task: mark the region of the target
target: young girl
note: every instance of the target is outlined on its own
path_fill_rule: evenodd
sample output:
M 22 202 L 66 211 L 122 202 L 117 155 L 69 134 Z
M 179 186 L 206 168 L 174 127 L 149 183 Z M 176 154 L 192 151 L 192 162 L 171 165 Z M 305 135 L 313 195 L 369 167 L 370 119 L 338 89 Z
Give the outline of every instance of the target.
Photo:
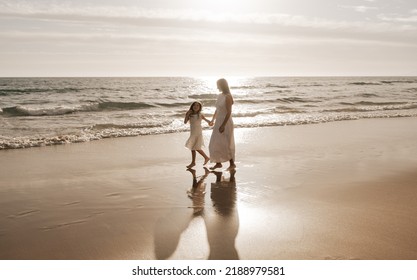
M 198 101 L 194 101 L 191 105 L 185 116 L 184 123 L 190 122 L 190 136 L 184 145 L 191 150 L 192 156 L 192 162 L 186 167 L 189 168 L 195 166 L 196 151 L 203 156 L 205 160 L 203 165 L 207 164 L 210 159 L 201 148 L 204 146 L 204 141 L 202 131 L 201 121 L 204 120 L 210 125 L 210 121 L 201 113 L 202 108 L 202 104 Z

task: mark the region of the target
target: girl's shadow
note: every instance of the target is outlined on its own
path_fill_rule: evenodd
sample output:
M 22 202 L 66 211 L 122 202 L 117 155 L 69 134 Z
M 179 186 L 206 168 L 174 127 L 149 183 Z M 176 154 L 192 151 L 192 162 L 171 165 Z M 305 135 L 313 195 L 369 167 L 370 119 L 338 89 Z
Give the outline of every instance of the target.
M 239 226 L 239 220 L 236 205 L 236 189 L 235 170 L 231 170 L 229 178 L 225 178 L 222 172 L 212 172 L 216 177 L 215 183 L 211 183 L 211 196 L 212 205 L 205 205 L 205 193 L 206 185 L 205 181 L 210 172 L 205 168 L 205 174 L 197 178 L 195 169 L 187 169 L 191 173 L 193 179 L 191 188 L 187 193 L 192 200 L 192 213 L 189 208 L 179 209 L 172 211 L 167 215 L 158 220 L 155 227 L 155 254 L 157 259 L 167 259 L 176 251 L 181 235 L 188 227 L 193 218 L 200 215 L 204 220 L 207 232 L 207 236 L 210 252 L 208 259 L 239 259 L 237 251 L 235 247 L 235 241 Z

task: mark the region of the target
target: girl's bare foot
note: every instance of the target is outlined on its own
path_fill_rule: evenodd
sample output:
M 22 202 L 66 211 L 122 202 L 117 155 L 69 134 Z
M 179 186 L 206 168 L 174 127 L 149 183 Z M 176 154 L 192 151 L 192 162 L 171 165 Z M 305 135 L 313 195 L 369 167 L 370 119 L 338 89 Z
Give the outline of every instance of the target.
M 210 158 L 207 157 L 207 159 L 206 157 L 203 165 L 205 165 L 209 162 Z
M 222 166 L 222 164 L 221 163 L 217 163 L 213 166 L 209 168 L 212 170 L 217 169 L 217 168 L 221 168 Z
M 186 166 L 187 168 L 191 168 L 195 166 L 195 163 L 192 163 Z

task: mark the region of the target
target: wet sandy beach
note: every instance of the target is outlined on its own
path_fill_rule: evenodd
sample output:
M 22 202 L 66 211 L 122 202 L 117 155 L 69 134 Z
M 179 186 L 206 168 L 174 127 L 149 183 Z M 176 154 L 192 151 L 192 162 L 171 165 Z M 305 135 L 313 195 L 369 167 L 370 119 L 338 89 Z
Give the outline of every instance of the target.
M 311 125 L 242 129 L 236 129 L 237 169 L 233 172 L 222 170 L 212 174 L 203 169 L 201 157 L 192 173 L 184 168 L 189 162 L 189 151 L 183 147 L 188 134 L 184 133 L 101 140 L 93 142 L 47 147 L 0 151 L 0 259 L 256 259 L 417 259 L 417 243 L 414 236 L 417 228 L 417 118 L 401 118 L 348 121 Z M 205 136 L 209 137 L 210 131 L 205 131 Z

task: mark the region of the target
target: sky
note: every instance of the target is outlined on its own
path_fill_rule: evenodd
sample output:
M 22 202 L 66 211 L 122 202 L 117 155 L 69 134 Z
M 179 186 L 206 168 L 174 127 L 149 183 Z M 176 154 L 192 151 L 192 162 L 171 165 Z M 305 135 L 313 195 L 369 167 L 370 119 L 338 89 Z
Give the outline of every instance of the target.
M 41 0 L 0 0 L 0 77 L 109 76 L 417 76 L 417 1 L 413 0 L 208 0 Z

